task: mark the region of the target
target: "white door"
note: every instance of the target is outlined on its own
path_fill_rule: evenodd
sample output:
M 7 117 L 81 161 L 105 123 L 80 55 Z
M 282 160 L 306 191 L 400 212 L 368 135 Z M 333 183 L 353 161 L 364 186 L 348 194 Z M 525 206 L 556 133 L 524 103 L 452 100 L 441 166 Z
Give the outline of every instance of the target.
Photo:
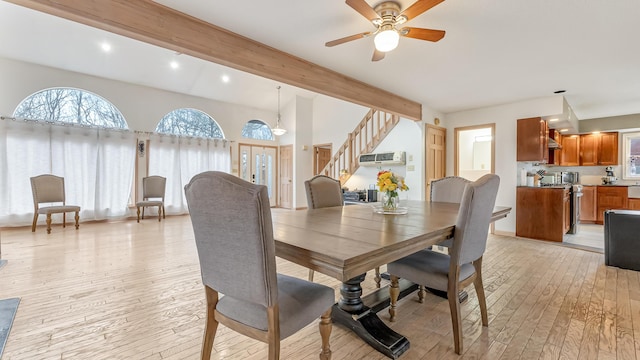
M 247 181 L 257 184 L 265 185 L 268 189 L 270 205 L 275 207 L 277 203 L 276 198 L 276 147 L 271 147 L 248 145 L 240 145 L 239 157 L 240 163 L 240 177 Z

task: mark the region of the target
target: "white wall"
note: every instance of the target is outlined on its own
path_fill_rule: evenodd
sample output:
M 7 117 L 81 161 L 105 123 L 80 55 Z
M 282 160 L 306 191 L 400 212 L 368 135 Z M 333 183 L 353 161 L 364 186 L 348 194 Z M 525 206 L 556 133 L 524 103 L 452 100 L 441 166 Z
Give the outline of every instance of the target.
M 513 207 L 510 215 L 506 218 L 495 223 L 496 230 L 515 233 L 515 205 L 517 180 L 516 143 L 516 127 L 517 119 L 540 116 L 557 113 L 559 104 L 558 96 L 548 97 L 528 100 L 516 103 L 447 114 L 446 120 L 447 134 L 447 175 L 453 175 L 454 152 L 453 145 L 454 128 L 477 125 L 495 123 L 495 147 L 496 151 L 495 166 L 495 172 L 501 178 L 500 188 L 496 202 L 497 205 Z

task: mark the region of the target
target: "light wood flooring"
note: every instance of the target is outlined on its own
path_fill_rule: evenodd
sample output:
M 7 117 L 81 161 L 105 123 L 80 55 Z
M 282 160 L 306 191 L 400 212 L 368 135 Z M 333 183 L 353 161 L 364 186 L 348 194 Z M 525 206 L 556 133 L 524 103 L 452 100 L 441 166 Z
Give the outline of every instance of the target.
M 2 257 L 9 262 L 0 272 L 0 298 L 21 297 L 21 303 L 2 359 L 198 359 L 205 314 L 204 295 L 190 222 L 188 216 L 171 216 L 160 222 L 153 218 L 120 222 L 83 223 L 78 231 L 71 227 L 54 226 L 50 236 L 41 225 L 34 234 L 28 228 L 2 229 Z M 543 242 L 504 236 L 490 236 L 483 266 L 490 325 L 482 328 L 475 290 L 469 286 L 469 299 L 462 305 L 464 344 L 464 355 L 454 354 L 449 309 L 446 300 L 428 294 L 424 304 L 419 304 L 414 293 L 399 302 L 398 319 L 391 327 L 409 338 L 412 346 L 400 359 L 640 359 L 640 277 L 638 272 L 603 266 L 603 254 Z M 221 326 L 215 341 L 213 359 L 266 359 L 266 345 L 239 335 Z M 349 331 L 335 325 L 331 337 L 333 359 L 386 359 Z M 316 322 L 282 342 L 282 359 L 317 359 L 320 343 Z M 306 278 L 306 269 L 279 259 L 279 272 Z M 316 272 L 316 281 L 338 288 L 339 282 Z M 364 284 L 366 293 L 373 288 L 373 280 L 369 275 Z M 386 310 L 379 314 L 386 321 Z

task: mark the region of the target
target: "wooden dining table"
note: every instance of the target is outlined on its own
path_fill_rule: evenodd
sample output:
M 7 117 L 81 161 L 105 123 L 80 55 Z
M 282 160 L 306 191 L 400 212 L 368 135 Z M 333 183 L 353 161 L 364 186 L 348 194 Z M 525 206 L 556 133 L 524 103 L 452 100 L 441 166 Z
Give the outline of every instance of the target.
M 375 203 L 362 205 L 342 206 L 296 211 L 272 212 L 274 238 L 277 256 L 342 281 L 339 300 L 332 310 L 333 321 L 351 329 L 374 348 L 391 358 L 399 358 L 410 346 L 409 340 L 391 329 L 377 316 L 377 312 L 388 306 L 388 289 L 384 287 L 363 298 L 361 284 L 365 278 L 366 272 L 441 242 L 453 236 L 459 204 L 418 201 L 404 201 L 402 205 L 407 214 L 389 214 L 379 213 Z M 499 206 L 494 208 L 492 221 L 506 217 L 512 208 Z M 401 285 L 401 298 L 417 289 L 417 285 L 405 281 Z

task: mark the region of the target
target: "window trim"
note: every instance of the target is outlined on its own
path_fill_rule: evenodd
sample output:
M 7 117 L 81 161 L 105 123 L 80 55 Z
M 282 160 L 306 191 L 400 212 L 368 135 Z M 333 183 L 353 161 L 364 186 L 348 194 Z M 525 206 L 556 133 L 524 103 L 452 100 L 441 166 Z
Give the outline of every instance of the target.
M 622 180 L 636 180 L 640 179 L 640 173 L 634 174 L 630 174 L 630 146 L 631 140 L 638 139 L 640 140 L 640 131 L 635 132 L 630 132 L 622 133 Z

